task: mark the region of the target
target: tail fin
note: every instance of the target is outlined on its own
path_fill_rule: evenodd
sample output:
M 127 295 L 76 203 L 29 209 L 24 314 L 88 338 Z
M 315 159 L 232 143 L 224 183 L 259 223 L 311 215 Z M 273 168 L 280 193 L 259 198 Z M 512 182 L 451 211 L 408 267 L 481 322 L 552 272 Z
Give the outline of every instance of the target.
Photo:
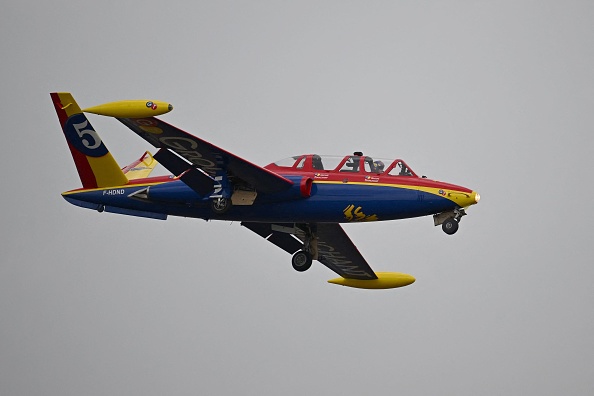
M 129 181 L 119 166 L 87 119 L 70 93 L 50 93 L 51 97 L 55 107 L 57 114 L 84 188 L 96 188 L 126 185 Z

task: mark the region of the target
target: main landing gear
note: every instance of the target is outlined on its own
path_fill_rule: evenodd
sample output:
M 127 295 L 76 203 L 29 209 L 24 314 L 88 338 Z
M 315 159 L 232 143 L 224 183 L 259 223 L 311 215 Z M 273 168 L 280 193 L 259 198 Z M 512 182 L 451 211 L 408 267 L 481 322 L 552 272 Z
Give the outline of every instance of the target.
M 211 207 L 212 211 L 216 214 L 223 214 L 227 212 L 231 206 L 231 200 L 227 198 L 221 197 L 217 198 L 216 198 L 211 201 Z
M 292 265 L 295 270 L 299 272 L 303 272 L 307 270 L 311 267 L 313 261 L 311 253 L 302 250 L 295 253 L 292 258 Z
M 305 234 L 303 238 L 304 241 L 303 250 L 298 251 L 293 255 L 292 260 L 292 265 L 295 270 L 299 272 L 304 272 L 310 268 L 314 259 L 318 259 L 318 255 L 317 238 L 314 231 L 311 229 L 310 225 L 307 224 L 303 225 L 298 226 Z
M 452 211 L 446 212 L 434 215 L 434 223 L 436 226 L 442 224 L 442 229 L 446 234 L 451 235 L 455 234 L 459 228 L 459 223 L 462 217 L 466 215 L 464 209 L 460 208 Z

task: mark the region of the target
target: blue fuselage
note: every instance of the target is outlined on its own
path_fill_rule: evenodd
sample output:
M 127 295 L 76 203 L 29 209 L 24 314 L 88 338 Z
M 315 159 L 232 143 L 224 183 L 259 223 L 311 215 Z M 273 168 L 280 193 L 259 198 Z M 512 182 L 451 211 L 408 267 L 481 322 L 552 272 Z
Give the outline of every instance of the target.
M 216 214 L 212 212 L 209 198 L 201 196 L 180 180 L 172 180 L 165 182 L 128 185 L 120 187 L 86 190 L 75 190 L 64 193 L 64 198 L 72 204 L 92 209 L 146 217 L 164 218 L 168 215 L 209 219 L 260 222 L 326 222 L 337 223 L 390 220 L 423 216 L 455 209 L 461 205 L 446 197 L 426 187 L 393 183 L 363 182 L 349 182 L 322 180 L 313 180 L 308 196 L 299 193 L 299 182 L 290 190 L 274 194 L 258 194 L 252 205 L 233 205 L 225 214 Z M 448 185 L 453 188 L 458 186 Z

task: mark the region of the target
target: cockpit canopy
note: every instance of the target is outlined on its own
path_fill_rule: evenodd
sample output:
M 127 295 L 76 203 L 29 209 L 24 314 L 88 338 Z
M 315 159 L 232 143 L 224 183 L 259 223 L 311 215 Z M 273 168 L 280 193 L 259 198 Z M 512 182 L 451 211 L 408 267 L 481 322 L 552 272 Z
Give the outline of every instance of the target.
M 418 177 L 403 160 L 399 159 L 393 160 L 360 155 L 360 153 L 343 157 L 312 154 L 295 156 L 283 159 L 275 162 L 268 166 L 283 168 L 288 171 L 292 170 L 299 171 L 310 171 L 314 172 L 323 171 L 382 174 L 387 174 L 393 176 L 411 176 Z

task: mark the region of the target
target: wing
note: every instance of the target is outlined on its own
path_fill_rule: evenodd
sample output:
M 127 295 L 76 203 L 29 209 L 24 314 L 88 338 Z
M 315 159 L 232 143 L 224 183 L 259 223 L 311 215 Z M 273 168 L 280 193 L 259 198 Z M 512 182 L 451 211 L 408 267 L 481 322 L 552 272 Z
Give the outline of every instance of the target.
M 330 269 L 346 279 L 372 280 L 378 278 L 340 225 L 336 223 L 324 223 L 304 225 L 243 222 L 241 224 L 289 253 L 293 254 L 303 248 L 306 235 L 304 228 L 309 226 L 317 240 L 318 260 Z
M 169 165 L 164 164 L 170 161 L 173 168 L 179 170 L 181 159 L 176 160 L 166 152 L 170 150 L 182 157 L 195 167 L 200 169 L 213 178 L 225 171 L 230 176 L 240 179 L 260 192 L 273 193 L 285 190 L 292 186 L 293 182 L 275 173 L 251 163 L 229 152 L 199 138 L 181 130 L 154 117 L 147 118 L 119 118 L 117 119 L 155 147 L 160 148 L 160 153 L 155 154 L 156 159 L 169 169 Z

